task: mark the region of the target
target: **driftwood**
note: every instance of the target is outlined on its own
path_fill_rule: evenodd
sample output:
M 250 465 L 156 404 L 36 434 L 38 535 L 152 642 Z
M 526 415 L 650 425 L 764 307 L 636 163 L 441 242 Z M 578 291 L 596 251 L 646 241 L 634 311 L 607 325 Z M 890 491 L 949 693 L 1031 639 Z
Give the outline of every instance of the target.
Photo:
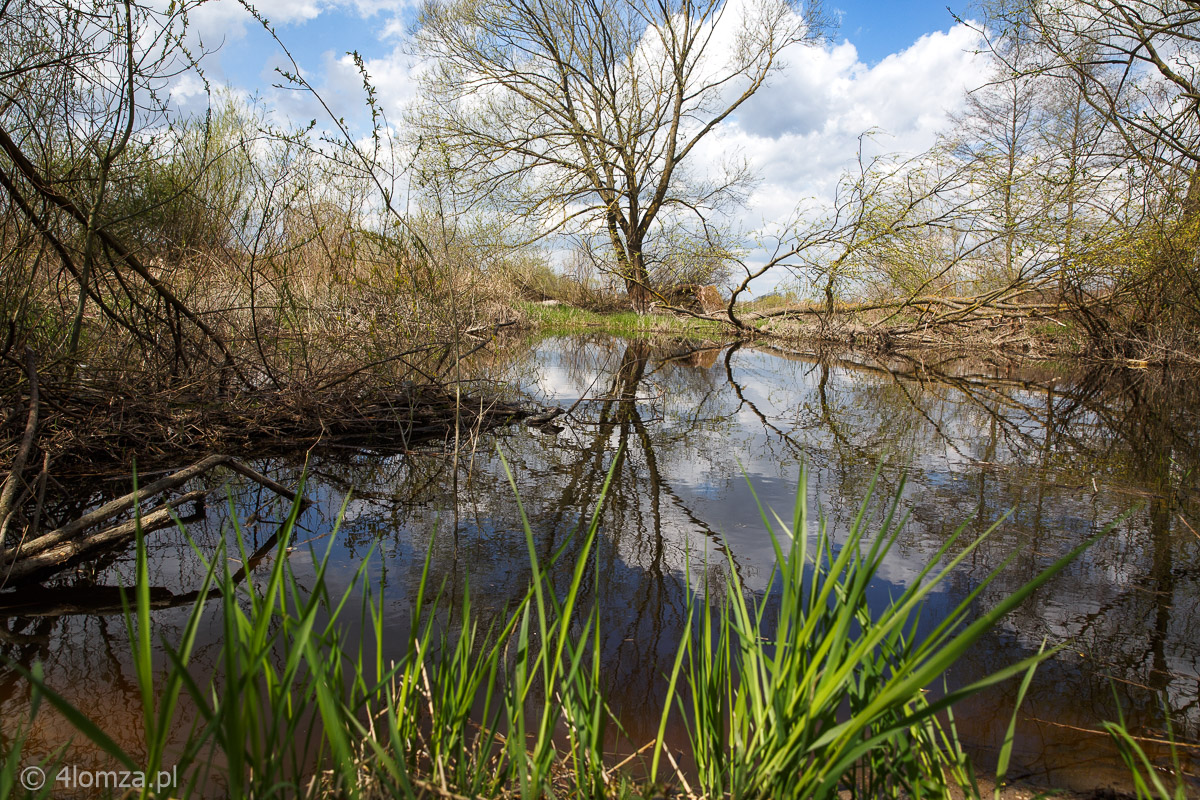
M 144 531 L 156 530 L 173 524 L 175 507 L 191 502 L 202 502 L 209 490 L 194 490 L 170 499 L 136 518 L 90 533 L 84 533 L 119 515 L 134 509 L 142 499 L 172 491 L 217 467 L 223 466 L 266 487 L 290 501 L 308 505 L 309 501 L 298 497 L 296 493 L 228 455 L 215 454 L 109 502 L 54 530 L 24 540 L 0 555 L 0 586 L 61 566 L 73 559 L 133 536 L 139 524 Z
M 33 586 L 18 593 L 0 594 L 0 619 L 11 617 L 58 617 L 76 615 L 123 615 L 127 604 L 133 602 L 128 589 L 120 586 L 44 587 Z M 201 593 L 197 590 L 179 593 L 163 587 L 151 586 L 148 591 L 151 610 L 193 605 Z M 248 559 L 246 563 L 230 578 L 234 585 L 240 584 L 274 549 L 279 540 L 278 532 L 269 537 Z M 220 597 L 220 590 L 214 589 L 207 594 L 210 599 Z M 0 638 L 5 630 L 0 625 Z
M 192 479 L 228 461 L 228 456 L 214 455 L 161 479 L 113 500 L 57 529 L 28 540 L 1 557 L 0 564 L 22 559 L 67 541 L 121 513 L 129 510 L 138 500 L 177 488 Z
M 34 353 L 26 346 L 26 369 L 30 387 L 29 409 L 25 429 L 17 455 L 0 492 L 0 548 L 3 547 L 16 504 L 18 487 L 22 479 L 22 473 L 33 449 L 38 425 L 39 403 L 39 391 Z
M 76 540 L 72 540 L 15 561 L 9 561 L 3 569 L 5 581 L 19 581 L 28 576 L 60 566 L 77 557 L 127 539 L 135 534 L 138 526 L 146 533 L 173 525 L 175 508 L 186 503 L 202 501 L 209 493 L 205 490 L 195 490 L 171 499 L 146 513 L 117 525 Z
M 132 606 L 134 601 L 131 589 L 108 585 L 55 588 L 31 587 L 25 591 L 0 594 L 0 619 L 11 617 L 40 618 L 53 618 L 77 615 L 95 616 L 123 614 L 126 606 L 122 604 L 121 597 L 124 591 L 128 605 Z M 149 588 L 149 606 L 152 611 L 192 604 L 199 596 L 198 592 L 177 593 L 163 587 L 155 586 Z

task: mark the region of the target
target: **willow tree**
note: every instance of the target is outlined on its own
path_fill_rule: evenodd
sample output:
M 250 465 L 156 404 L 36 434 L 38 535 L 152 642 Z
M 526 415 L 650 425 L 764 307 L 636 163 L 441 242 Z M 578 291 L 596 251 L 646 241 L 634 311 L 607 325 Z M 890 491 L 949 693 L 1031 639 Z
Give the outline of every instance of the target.
M 425 145 L 452 152 L 459 186 L 489 200 L 542 236 L 570 229 L 603 236 L 612 251 L 612 269 L 623 280 L 635 310 L 645 311 L 654 295 L 647 253 L 664 221 L 686 218 L 703 233 L 752 178 L 743 163 L 695 165 L 702 142 L 754 95 L 780 66 L 786 49 L 815 40 L 820 31 L 815 4 L 789 0 L 430 0 L 422 8 L 415 43 L 424 62 L 423 99 L 416 117 Z

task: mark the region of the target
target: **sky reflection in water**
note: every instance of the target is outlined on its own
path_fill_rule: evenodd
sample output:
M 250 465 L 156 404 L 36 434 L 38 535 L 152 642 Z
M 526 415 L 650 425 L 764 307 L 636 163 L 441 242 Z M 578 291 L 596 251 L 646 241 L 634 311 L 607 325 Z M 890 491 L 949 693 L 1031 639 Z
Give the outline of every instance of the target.
M 603 646 L 613 707 L 636 742 L 650 737 L 684 619 L 686 596 L 732 566 L 755 592 L 767 590 L 774 556 L 751 491 L 786 519 L 793 504 L 800 461 L 807 458 L 809 506 L 822 508 L 836 534 L 846 530 L 878 468 L 877 495 L 868 512 L 878 517 L 906 475 L 902 505 L 911 515 L 872 592 L 880 603 L 911 578 L 962 522 L 972 537 L 1011 509 L 1013 514 L 930 601 L 925 617 L 931 624 L 1015 550 L 1014 563 L 976 602 L 985 609 L 1093 532 L 1137 506 L 1118 528 L 1022 607 L 952 671 L 951 681 L 965 682 L 1034 652 L 1044 640 L 1072 643 L 1038 673 L 1021 718 L 1017 770 L 1062 785 L 1088 789 L 1117 779 L 1122 771 L 1105 737 L 1076 731 L 1116 716 L 1115 693 L 1133 724 L 1161 724 L 1160 697 L 1166 700 L 1180 736 L 1200 739 L 1200 621 L 1197 606 L 1200 572 L 1196 479 L 1199 398 L 1194 377 L 1141 371 L 1074 372 L 1052 365 L 1009 367 L 966 361 L 941 363 L 788 355 L 746 347 L 636 341 L 596 336 L 542 340 L 507 364 L 504 371 L 540 402 L 572 409 L 553 430 L 513 426 L 482 437 L 455 464 L 441 454 L 395 455 L 326 450 L 312 459 L 307 492 L 318 504 L 303 516 L 298 539 L 334 551 L 333 586 L 345 585 L 369 552 L 371 580 L 384 599 L 398 654 L 424 552 L 435 529 L 433 571 L 455 596 L 468 584 L 479 608 L 497 613 L 521 594 L 529 578 L 528 557 L 497 445 L 511 466 L 543 556 L 563 545 L 593 505 L 608 469 L 620 458 L 602 520 L 600 599 L 605 626 Z M 137 752 L 140 712 L 119 616 L 78 614 L 32 616 L 0 617 L 0 653 L 22 662 L 45 660 L 47 675 Z M 987 770 L 1011 712 L 1014 684 L 974 701 L 957 713 L 957 724 Z M 152 576 L 164 604 L 197 585 L 198 561 L 176 531 L 154 534 Z M 232 480 L 228 489 L 238 517 L 261 516 L 247 531 L 249 548 L 265 545 L 283 511 L 261 488 Z M 95 603 L 108 595 L 94 587 L 132 581 L 131 553 L 119 553 L 86 571 L 55 580 Z M 217 507 L 189 530 L 203 552 L 229 533 L 228 511 Z M 14 720 L 28 702 L 27 689 L 13 672 L 0 671 L 0 714 Z M 197 664 L 213 664 L 222 633 L 212 618 L 202 634 Z M 302 464 L 278 459 L 257 465 L 284 482 L 298 480 Z M 168 639 L 181 628 L 186 611 L 165 607 L 154 619 Z M 50 748 L 66 734 L 46 717 L 34 741 Z M 302 575 L 310 558 L 304 545 L 291 558 Z M 331 542 L 330 533 L 344 503 L 343 523 Z

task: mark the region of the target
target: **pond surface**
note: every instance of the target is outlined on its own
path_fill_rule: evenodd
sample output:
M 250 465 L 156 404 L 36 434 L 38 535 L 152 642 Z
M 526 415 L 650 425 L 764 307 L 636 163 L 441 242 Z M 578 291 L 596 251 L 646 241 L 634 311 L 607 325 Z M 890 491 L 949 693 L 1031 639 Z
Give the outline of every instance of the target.
M 499 610 L 522 594 L 529 578 L 528 556 L 501 453 L 511 469 L 542 553 L 554 552 L 593 509 L 609 468 L 615 475 L 601 514 L 601 602 L 609 701 L 636 743 L 651 739 L 690 594 L 731 563 L 750 590 L 766 590 L 775 559 L 753 495 L 786 518 L 795 500 L 800 463 L 809 465 L 808 502 L 826 515 L 836 538 L 846 531 L 877 473 L 878 480 L 869 513 L 877 518 L 898 490 L 909 516 L 873 591 L 882 600 L 906 584 L 963 522 L 971 538 L 1011 511 L 1011 515 L 932 597 L 924 616 L 931 621 L 970 594 L 1005 558 L 1013 561 L 974 603 L 985 610 L 1093 533 L 1131 511 L 1109 534 L 1015 612 L 952 671 L 950 681 L 962 684 L 1036 652 L 1043 642 L 1069 644 L 1038 671 L 1021 713 L 1013 775 L 1076 790 L 1123 783 L 1123 767 L 1098 725 L 1122 710 L 1131 726 L 1154 739 L 1164 735 L 1164 704 L 1178 737 L 1200 740 L 1200 492 L 1200 386 L 1195 375 L 1126 370 L 1088 371 L 1065 364 L 998 365 L 989 363 L 789 354 L 753 347 L 584 337 L 546 339 L 505 354 L 501 377 L 538 402 L 569 410 L 548 427 L 511 426 L 476 437 L 454 459 L 439 452 L 392 454 L 326 449 L 311 456 L 306 492 L 317 504 L 302 516 L 298 539 L 334 549 L 334 586 L 346 583 L 370 553 L 370 575 L 400 652 L 414 588 L 433 532 L 433 572 L 457 594 L 468 584 L 478 607 Z M 140 708 L 116 598 L 104 588 L 133 580 L 132 553 L 122 552 L 55 579 L 46 591 L 0 595 L 0 655 L 25 664 L 42 659 L 49 681 L 102 721 L 133 754 L 139 751 Z M 161 634 L 173 638 L 187 617 L 171 598 L 197 588 L 200 562 L 177 531 L 153 534 L 151 576 L 162 608 L 154 617 Z M 983 770 L 990 769 L 1012 711 L 1016 683 L 1004 685 L 958 709 L 955 721 Z M 246 526 L 249 548 L 266 545 L 285 510 L 262 488 L 229 478 L 229 504 Z M 218 503 L 188 530 L 203 553 L 230 534 L 229 510 Z M 0 720 L 18 720 L 29 705 L 28 688 L 15 673 L 0 667 Z M 299 481 L 302 459 L 276 459 L 254 464 L 285 484 Z M 65 741 L 65 732 L 48 717 L 39 722 L 31 746 L 48 750 Z M 222 637 L 212 619 L 202 632 L 197 663 L 213 662 Z M 312 562 L 306 546 L 290 555 L 301 576 Z

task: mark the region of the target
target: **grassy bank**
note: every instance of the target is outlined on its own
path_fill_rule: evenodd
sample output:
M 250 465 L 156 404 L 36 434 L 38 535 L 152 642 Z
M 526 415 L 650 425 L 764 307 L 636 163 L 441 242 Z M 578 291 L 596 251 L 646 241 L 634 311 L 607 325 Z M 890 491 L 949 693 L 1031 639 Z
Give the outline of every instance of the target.
M 555 555 L 540 561 L 529 521 L 520 519 L 531 559 L 526 594 L 498 620 L 484 620 L 471 604 L 470 592 L 452 604 L 430 580 L 429 556 L 413 596 L 413 621 L 402 659 L 384 664 L 384 607 L 371 593 L 366 559 L 343 594 L 334 593 L 326 579 L 332 550 L 313 555 L 314 577 L 299 581 L 288 556 L 299 508 L 285 522 L 269 573 L 244 584 L 230 574 L 230 553 L 214 552 L 180 639 L 165 644 L 167 670 L 154 667 L 147 554 L 143 537 L 137 540 L 138 580 L 126 618 L 143 715 L 144 751 L 131 754 L 46 684 L 35 667 L 27 676 L 37 709 L 62 716 L 81 740 L 106 754 L 116 770 L 173 771 L 179 782 L 168 791 L 142 790 L 140 796 L 265 798 L 504 797 L 856 798 L 981 796 L 949 715 L 954 703 L 1003 680 L 1024 678 L 1049 652 L 1044 650 L 970 685 L 939 694 L 926 693 L 973 644 L 1091 543 L 1086 542 L 993 608 L 977 615 L 973 603 L 990 578 L 923 635 L 916 634 L 926 598 L 989 534 L 965 543 L 953 536 L 912 584 L 882 609 L 868 607 L 867 591 L 905 523 L 897 498 L 878 514 L 869 495 L 847 537 L 835 545 L 823 519 L 807 509 L 803 475 L 794 510 L 785 520 L 764 509 L 763 525 L 776 551 L 778 568 L 764 596 L 748 593 L 731 562 L 724 583 L 704 582 L 689 603 L 655 737 L 614 756 L 607 750 L 622 733 L 604 698 L 599 645 L 602 611 L 584 599 L 598 585 L 599 506 Z M 19 776 L 32 764 L 51 772 L 65 754 L 23 752 L 29 719 L 6 731 L 0 767 L 0 796 L 58 796 L 53 781 L 44 792 L 23 792 Z M 199 678 L 192 663 L 197 630 L 216 619 L 224 639 L 215 674 Z M 686 729 L 686 752 L 666 740 L 672 723 Z M 1145 772 L 1135 740 L 1130 739 L 1131 764 Z M 1184 797 L 1162 783 L 1154 797 Z M 1147 787 L 1163 778 L 1149 769 Z
M 931 349 L 967 353 L 1001 353 L 1033 358 L 1082 357 L 1089 353 L 1086 340 L 1076 325 L 1041 318 L 970 321 L 951 329 L 938 327 L 924 328 L 907 316 L 879 326 L 855 314 L 840 314 L 823 320 L 807 311 L 794 312 L 751 304 L 739 312 L 743 328 L 725 321 L 702 319 L 669 312 L 640 315 L 632 311 L 594 311 L 565 304 L 549 306 L 527 301 L 517 305 L 526 322 L 540 332 L 553 335 L 587 332 L 599 332 L 628 337 L 664 335 L 725 340 L 744 338 L 760 338 L 797 346 L 829 346 L 852 347 L 881 352 Z
M 672 314 L 650 314 L 640 315 L 633 311 L 597 312 L 563 304 L 550 306 L 525 301 L 520 307 L 531 325 L 548 334 L 563 334 L 583 331 L 608 333 L 615 335 L 633 337 L 651 335 L 668 335 L 701 338 L 728 338 L 734 335 L 733 329 L 726 324 Z

